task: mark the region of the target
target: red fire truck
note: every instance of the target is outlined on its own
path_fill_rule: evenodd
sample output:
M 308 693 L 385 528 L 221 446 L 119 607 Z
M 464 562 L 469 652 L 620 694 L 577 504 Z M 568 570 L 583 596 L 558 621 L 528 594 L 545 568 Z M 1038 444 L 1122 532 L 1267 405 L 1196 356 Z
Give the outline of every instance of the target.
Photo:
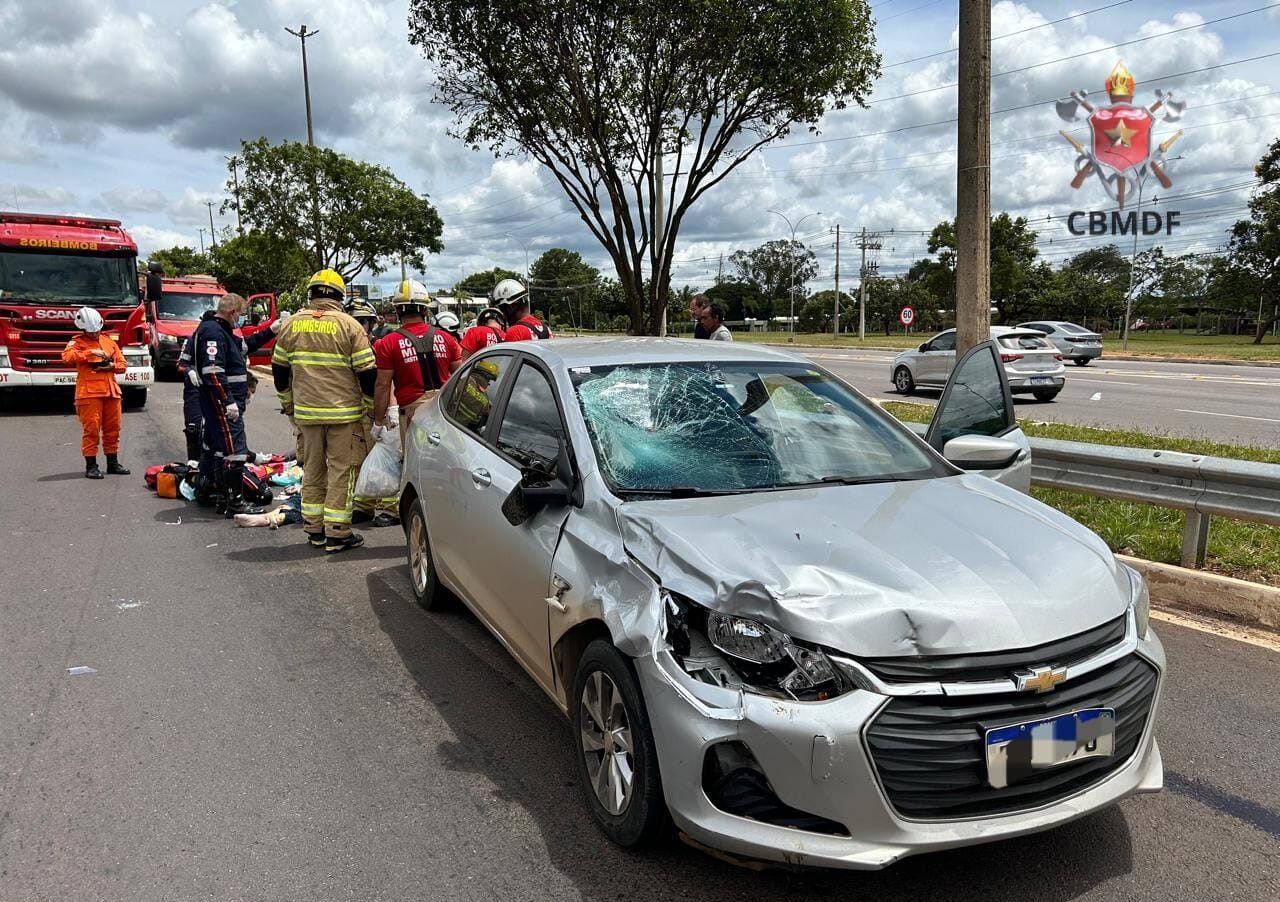
M 157 372 L 173 374 L 176 370 L 181 349 L 186 339 L 195 331 L 203 314 L 213 309 L 227 290 L 211 275 L 166 276 L 158 263 L 150 263 L 145 277 L 147 314 L 152 326 L 151 353 Z M 244 333 L 250 334 L 274 320 L 277 314 L 275 294 L 264 293 L 250 295 L 248 317 Z M 251 363 L 269 365 L 274 340 L 251 356 Z
M 150 331 L 140 299 L 136 269 L 137 247 L 118 220 L 69 216 L 0 212 L 0 402 L 9 391 L 38 386 L 74 385 L 76 368 L 66 366 L 60 358 L 65 345 L 77 331 L 73 321 L 76 309 L 86 305 L 97 308 L 105 321 L 104 330 L 118 342 L 127 364 L 126 372 L 118 375 L 125 407 L 142 408 L 155 377 L 149 347 Z

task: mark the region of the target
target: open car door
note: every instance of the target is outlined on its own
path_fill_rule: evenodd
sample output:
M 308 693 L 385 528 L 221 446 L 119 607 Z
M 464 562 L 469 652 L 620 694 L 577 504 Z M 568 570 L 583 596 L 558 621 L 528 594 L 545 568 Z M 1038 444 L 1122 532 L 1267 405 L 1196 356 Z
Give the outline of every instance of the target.
M 925 437 L 926 441 L 953 464 L 962 469 L 980 472 L 1021 491 L 1029 492 L 1031 483 L 1031 452 L 1029 442 L 1017 423 L 1011 394 L 996 342 L 986 341 L 970 349 L 956 365 L 946 385 Z
M 261 326 L 274 321 L 278 314 L 275 294 L 271 293 L 252 294 L 248 299 L 249 304 L 248 319 L 251 326 Z M 260 366 L 270 366 L 275 341 L 274 337 L 264 345 L 252 353 L 250 357 L 250 364 Z

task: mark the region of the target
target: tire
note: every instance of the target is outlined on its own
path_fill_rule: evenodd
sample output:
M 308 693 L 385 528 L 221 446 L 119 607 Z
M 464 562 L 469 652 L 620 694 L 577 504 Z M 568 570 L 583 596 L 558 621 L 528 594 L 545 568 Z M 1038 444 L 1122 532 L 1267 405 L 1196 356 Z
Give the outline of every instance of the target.
M 421 500 L 416 497 L 411 506 L 405 529 L 410 580 L 417 604 L 424 610 L 431 610 L 440 606 L 443 599 L 443 593 L 439 585 L 430 548 L 426 522 Z
M 900 394 L 909 396 L 915 393 L 915 384 L 914 379 L 909 369 L 905 366 L 899 366 L 894 372 L 894 383 L 895 387 Z
M 1075 358 L 1074 361 L 1075 365 L 1082 367 L 1087 366 L 1090 362 L 1092 358 Z
M 148 388 L 124 388 L 122 391 L 122 404 L 125 410 L 138 410 L 144 408 L 147 402 Z
M 1041 402 L 1052 402 L 1057 396 L 1062 389 L 1054 389 L 1052 390 L 1038 390 L 1033 392 L 1034 397 Z
M 626 849 L 651 844 L 665 833 L 670 820 L 662 790 L 657 754 L 642 694 L 631 663 L 610 642 L 598 638 L 587 647 L 578 664 L 572 699 L 574 742 L 580 780 L 595 822 L 610 840 Z M 630 768 L 631 780 L 628 788 L 619 765 Z M 621 746 L 630 746 L 627 752 L 617 751 Z M 619 718 L 625 720 L 620 728 L 616 725 Z M 589 749 L 588 744 L 599 745 L 599 749 Z M 606 720 L 602 727 L 598 722 L 600 716 Z

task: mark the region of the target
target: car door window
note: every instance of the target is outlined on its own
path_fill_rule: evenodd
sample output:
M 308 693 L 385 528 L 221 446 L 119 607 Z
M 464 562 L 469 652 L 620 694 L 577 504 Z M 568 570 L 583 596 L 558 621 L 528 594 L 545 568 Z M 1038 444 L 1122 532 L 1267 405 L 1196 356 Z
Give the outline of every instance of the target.
M 987 341 L 972 348 L 957 365 L 945 389 L 926 437 L 927 441 L 939 452 L 951 439 L 964 435 L 999 436 L 1015 426 L 1012 400 L 996 341 Z
M 495 355 L 487 355 L 471 363 L 458 377 L 454 383 L 445 407 L 446 416 L 455 423 L 482 438 L 489 423 L 493 403 L 497 400 L 506 376 L 515 358 L 508 354 Z
M 260 295 L 251 299 L 248 311 L 248 318 L 250 323 L 256 325 L 266 321 L 270 316 L 270 312 L 269 297 Z
M 955 350 L 955 343 L 956 337 L 954 332 L 947 332 L 939 335 L 930 342 L 929 350 L 951 352 Z
M 514 459 L 522 469 L 530 468 L 546 473 L 553 473 L 564 437 L 564 432 L 553 389 L 547 378 L 536 366 L 526 363 L 521 369 L 514 383 L 499 426 L 496 444 L 500 451 Z

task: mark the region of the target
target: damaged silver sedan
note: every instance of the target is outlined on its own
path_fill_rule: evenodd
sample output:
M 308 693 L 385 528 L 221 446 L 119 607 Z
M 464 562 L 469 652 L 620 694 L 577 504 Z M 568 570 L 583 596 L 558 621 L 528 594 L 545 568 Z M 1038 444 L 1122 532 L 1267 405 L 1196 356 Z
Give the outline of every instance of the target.
M 473 357 L 414 419 L 408 435 L 402 503 L 414 593 L 427 608 L 451 590 L 478 616 L 570 719 L 587 804 L 603 832 L 622 845 L 642 844 L 673 824 L 696 841 L 745 857 L 834 867 L 879 868 L 907 855 L 1010 837 L 1049 828 L 1162 785 L 1162 763 L 1153 732 L 1165 657 L 1149 621 L 1146 584 L 1085 527 L 1026 495 L 1030 462 L 995 348 L 982 344 L 959 362 L 925 441 L 808 359 L 756 346 L 653 339 L 603 339 L 501 344 Z

